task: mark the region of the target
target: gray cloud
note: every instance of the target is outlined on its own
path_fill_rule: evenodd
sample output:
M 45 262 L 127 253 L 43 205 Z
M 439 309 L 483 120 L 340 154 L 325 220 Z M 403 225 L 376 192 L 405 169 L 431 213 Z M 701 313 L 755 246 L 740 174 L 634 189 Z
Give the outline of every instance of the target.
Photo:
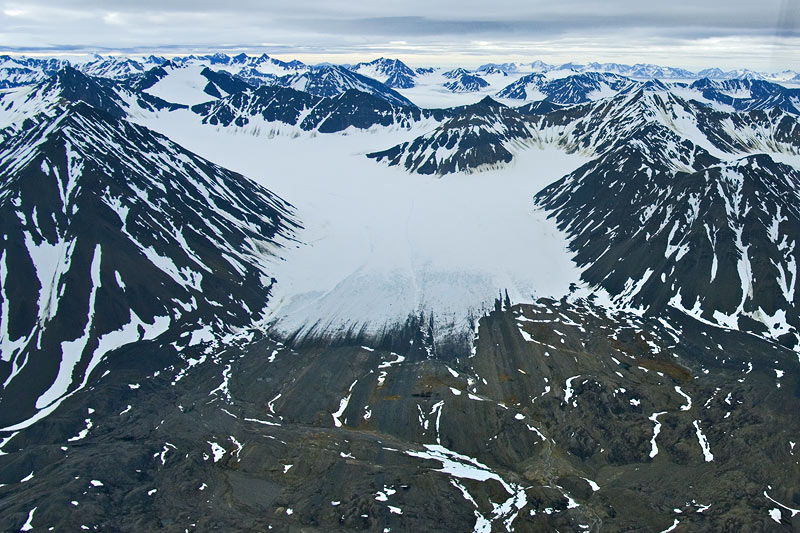
M 614 33 L 624 39 L 624 32 L 650 32 L 672 37 L 699 38 L 712 36 L 763 35 L 773 35 L 776 31 L 775 20 L 755 20 L 745 26 L 739 18 L 732 16 L 720 16 L 712 22 L 700 17 L 688 20 L 672 13 L 656 19 L 650 16 L 633 15 L 623 18 L 605 14 L 594 16 L 580 14 L 570 18 L 540 17 L 535 19 L 493 20 L 468 20 L 436 19 L 415 16 L 344 19 L 280 19 L 281 23 L 289 27 L 334 35 L 346 35 L 355 33 L 363 35 L 396 37 L 411 36 L 505 36 L 549 37 L 553 36 L 581 34 L 585 35 Z M 800 37 L 800 30 L 795 25 L 776 28 L 782 35 Z
M 108 2 L 104 0 L 0 0 L 0 48 L 19 51 L 52 50 L 76 51 L 143 50 L 186 51 L 233 49 L 291 54 L 345 54 L 383 52 L 433 58 L 436 54 L 462 56 L 553 54 L 565 49 L 578 56 L 570 59 L 627 60 L 646 52 L 674 59 L 670 63 L 688 65 L 717 57 L 732 63 L 749 59 L 748 67 L 765 68 L 774 63 L 797 68 L 789 52 L 800 40 L 800 3 L 793 0 L 732 1 L 712 0 L 679 0 L 655 5 L 632 0 L 514 1 L 493 2 L 466 0 L 408 0 L 401 3 L 379 4 L 373 1 L 334 2 L 318 0 L 287 2 L 239 1 L 234 4 L 207 0 L 149 0 Z

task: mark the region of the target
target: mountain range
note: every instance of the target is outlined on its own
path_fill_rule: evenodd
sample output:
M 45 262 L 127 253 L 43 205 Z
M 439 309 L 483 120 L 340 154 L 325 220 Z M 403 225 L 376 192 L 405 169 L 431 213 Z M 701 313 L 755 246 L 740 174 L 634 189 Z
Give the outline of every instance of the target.
M 487 64 L 476 70 L 412 69 L 397 59 L 318 67 L 261 56 L 215 54 L 177 58 L 99 58 L 75 67 L 62 60 L 4 58 L 0 113 L 0 496 L 8 530 L 449 531 L 792 531 L 800 527 L 799 386 L 800 323 L 796 247 L 800 234 L 800 90 L 744 73 L 732 80 L 710 71 L 701 80 L 684 71 L 614 65 Z M 414 103 L 429 92 L 452 97 L 457 105 L 433 108 Z

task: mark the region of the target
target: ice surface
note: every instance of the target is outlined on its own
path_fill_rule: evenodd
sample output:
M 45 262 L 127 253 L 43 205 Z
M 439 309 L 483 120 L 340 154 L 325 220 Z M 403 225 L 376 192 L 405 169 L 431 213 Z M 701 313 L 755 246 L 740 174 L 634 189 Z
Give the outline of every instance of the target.
M 199 64 L 180 68 L 167 68 L 168 75 L 149 88 L 144 91 L 170 102 L 179 103 L 187 105 L 194 105 L 216 99 L 203 91 L 209 80 L 200 74 L 204 67 Z
M 443 76 L 445 71 L 439 70 L 429 74 L 418 75 L 415 79 L 415 86 L 407 89 L 395 89 L 402 95 L 419 107 L 428 108 L 440 108 L 465 105 L 476 103 L 488 96 L 511 105 L 519 105 L 520 101 L 495 98 L 495 94 L 509 84 L 517 80 L 525 74 L 521 73 L 514 73 L 507 76 L 488 76 L 478 75 L 490 84 L 478 91 L 470 92 L 454 93 L 445 87 L 443 83 L 454 81 Z
M 491 306 L 499 289 L 508 289 L 512 301 L 521 302 L 544 296 L 560 296 L 567 293 L 570 283 L 579 282 L 579 270 L 572 262 L 566 239 L 544 212 L 533 209 L 532 195 L 585 162 L 587 158 L 550 147 L 523 150 L 512 165 L 504 169 L 466 175 L 457 173 L 443 178 L 415 175 L 368 160 L 363 154 L 385 148 L 419 135 L 423 131 L 383 130 L 293 138 L 239 135 L 210 127 L 199 127 L 189 112 L 180 111 L 147 123 L 192 150 L 224 166 L 247 175 L 295 205 L 305 228 L 297 236 L 304 244 L 289 243 L 274 266 L 275 285 L 269 318 L 278 321 L 280 328 L 290 332 L 317 323 L 331 329 L 367 324 L 373 332 L 421 310 L 433 312 L 439 323 L 466 323 L 467 317 Z

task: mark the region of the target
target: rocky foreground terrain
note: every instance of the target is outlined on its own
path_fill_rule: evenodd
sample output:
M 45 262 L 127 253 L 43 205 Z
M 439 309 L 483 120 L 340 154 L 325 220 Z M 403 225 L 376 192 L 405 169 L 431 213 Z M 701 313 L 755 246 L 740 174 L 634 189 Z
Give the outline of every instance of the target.
M 793 440 L 800 431 L 800 383 L 782 370 L 798 363 L 796 353 L 747 334 L 706 327 L 676 313 L 669 323 L 620 314 L 610 315 L 586 300 L 564 300 L 501 308 L 480 319 L 473 348 L 456 341 L 435 347 L 426 321 L 415 320 L 379 338 L 281 339 L 245 332 L 223 349 L 196 347 L 197 367 L 187 371 L 157 370 L 163 349 L 154 343 L 117 357 L 115 371 L 95 387 L 77 393 L 55 414 L 4 442 L 0 466 L 5 486 L 0 489 L 7 529 L 20 528 L 34 507 L 37 529 L 116 531 L 496 531 L 664 531 L 735 531 L 794 530 L 800 527 L 800 451 Z

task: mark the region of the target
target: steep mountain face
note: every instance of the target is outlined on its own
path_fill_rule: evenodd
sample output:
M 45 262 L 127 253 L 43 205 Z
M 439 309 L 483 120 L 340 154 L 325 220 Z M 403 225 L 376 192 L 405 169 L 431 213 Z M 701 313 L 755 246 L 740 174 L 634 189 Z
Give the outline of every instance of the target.
M 240 70 L 234 75 L 236 79 L 240 80 L 252 87 L 257 87 L 265 85 L 275 85 L 280 76 L 269 73 L 264 73 L 255 67 L 246 66 Z
M 733 80 L 738 79 L 761 80 L 782 80 L 790 79 L 796 73 L 793 71 L 785 71 L 775 74 L 771 74 L 753 71 L 749 69 L 736 69 L 728 71 L 724 71 L 718 68 L 714 67 L 698 71 L 696 78 L 708 78 L 714 80 Z
M 793 345 L 797 342 L 798 316 L 794 294 L 794 242 L 800 226 L 792 206 L 797 203 L 798 170 L 773 159 L 800 153 L 800 131 L 795 117 L 779 111 L 728 115 L 666 94 L 640 92 L 625 99 L 614 113 L 612 101 L 568 123 L 564 111 L 533 118 L 539 131 L 569 149 L 592 149 L 599 157 L 537 195 L 538 204 L 553 212 L 563 230 L 571 235 L 577 262 L 585 268 L 582 278 L 607 290 L 617 304 L 657 314 L 670 305 L 708 322 L 733 329 L 749 331 Z M 776 154 L 748 155 L 760 151 Z
M 541 90 L 546 94 L 551 101 L 563 104 L 577 104 L 611 96 L 635 84 L 630 79 L 613 74 L 584 73 L 586 74 L 570 76 L 563 78 L 551 80 L 544 84 Z
M 265 87 L 256 90 L 237 93 L 227 98 L 192 107 L 192 111 L 202 116 L 203 123 L 228 127 L 232 126 L 257 130 L 269 129 L 276 134 L 281 129 L 276 123 L 292 126 L 303 131 L 317 131 L 321 133 L 339 132 L 349 128 L 366 129 L 377 126 L 406 128 L 426 118 L 443 119 L 446 111 L 438 110 L 422 110 L 416 107 L 394 105 L 379 97 L 352 89 L 331 98 L 321 97 L 283 87 Z
M 545 99 L 528 103 L 514 108 L 518 113 L 525 115 L 544 115 L 567 107 L 566 105 L 558 104 Z
M 450 80 L 443 84 L 444 88 L 454 93 L 462 93 L 477 92 L 489 86 L 489 83 L 481 77 L 480 73 L 473 73 L 462 68 L 458 68 L 453 70 L 443 73 L 444 77 Z
M 675 119 L 664 117 L 685 105 L 694 110 L 707 108 L 698 104 L 691 104 L 669 94 L 654 94 L 640 89 L 638 93 L 596 103 L 570 107 L 554 106 L 555 111 L 545 111 L 552 104 L 547 101 L 542 112 L 536 112 L 540 104 L 510 108 L 487 97 L 478 104 L 453 109 L 454 115 L 433 131 L 423 135 L 414 140 L 368 156 L 392 165 L 400 165 L 412 172 L 441 175 L 461 171 L 471 172 L 511 162 L 514 152 L 534 144 L 554 144 L 570 152 L 581 152 L 592 155 L 598 154 L 610 148 L 622 138 L 628 138 L 650 123 L 656 123 L 665 130 L 669 129 L 667 123 L 675 125 Z M 692 150 L 684 153 L 681 149 L 681 140 L 676 132 L 666 132 L 663 141 L 672 140 L 671 145 L 656 139 L 666 156 L 688 164 L 695 156 Z
M 452 79 L 457 79 L 465 75 L 469 75 L 471 72 L 461 67 L 447 71 L 442 74 L 445 78 Z
M 479 103 L 455 110 L 455 115 L 445 121 L 434 130 L 411 141 L 397 145 L 385 151 L 372 153 L 366 156 L 393 166 L 398 165 L 413 173 L 441 175 L 461 171 L 471 172 L 510 162 L 513 158 L 512 145 L 524 143 L 533 136 L 526 119 L 516 111 L 487 97 Z
M 352 68 L 353 71 L 368 77 L 373 78 L 381 82 L 388 87 L 398 89 L 404 89 L 414 87 L 417 73 L 400 60 L 396 59 L 380 58 L 367 63 L 359 63 Z
M 462 68 L 458 68 L 446 72 L 442 74 L 446 79 L 451 80 L 444 83 L 444 88 L 453 93 L 472 93 L 477 92 L 489 86 L 489 83 L 481 77 L 481 73 L 471 72 Z
M 540 73 L 534 73 L 523 76 L 514 82 L 508 85 L 498 92 L 497 96 L 501 98 L 505 98 L 521 100 L 541 100 L 547 97 L 540 90 L 546 79 L 544 75 Z
M 82 103 L 66 104 L 54 115 L 31 117 L 24 131 L 5 138 L 0 145 L 0 217 L 3 236 L 1 251 L 2 312 L 0 377 L 4 383 L 0 402 L 0 426 L 21 428 L 52 412 L 67 397 L 88 384 L 98 364 L 119 346 L 154 339 L 173 343 L 173 349 L 160 352 L 165 361 L 180 361 L 176 349 L 248 324 L 259 317 L 267 301 L 272 280 L 269 273 L 268 258 L 279 251 L 276 240 L 290 238 L 294 226 L 290 206 L 247 180 L 197 157 L 161 136 Z
M 50 115 L 58 112 L 63 101 L 84 102 L 116 118 L 125 116 L 124 103 L 114 91 L 100 84 L 96 79 L 86 76 L 70 66 L 65 66 L 50 77 L 29 88 L 22 88 L 11 92 L 0 94 L 0 127 L 8 127 L 21 128 L 23 121 L 41 113 Z
M 515 144 L 554 144 L 567 151 L 599 156 L 623 143 L 631 142 L 645 147 L 641 157 L 684 170 L 698 170 L 695 160 L 710 164 L 743 156 L 754 151 L 790 155 L 800 153 L 800 128 L 796 117 L 780 110 L 733 113 L 719 111 L 696 101 L 688 101 L 673 93 L 663 84 L 649 82 L 632 90 L 626 89 L 616 97 L 576 106 L 562 106 L 546 100 L 515 108 L 508 108 L 488 98 L 476 105 L 453 109 L 454 116 L 437 129 L 411 142 L 372 155 L 398 165 L 403 160 L 407 169 L 416 171 L 423 164 L 419 157 L 424 154 L 426 173 L 443 174 L 456 171 L 454 165 L 440 165 L 442 153 L 437 157 L 426 148 L 448 147 L 455 151 L 446 157 L 463 158 L 465 150 L 473 146 L 472 141 L 457 150 L 459 138 L 483 139 L 478 144 L 484 147 L 492 146 L 491 154 L 500 153 L 500 157 L 462 159 L 459 170 L 471 171 L 482 165 L 508 161 Z M 413 151 L 414 157 L 406 159 Z
M 519 71 L 519 65 L 515 63 L 506 62 L 508 63 L 490 63 L 484 64 L 478 67 L 478 71 L 486 72 L 493 71 L 499 71 L 503 72 L 507 74 L 512 73 Z
M 450 91 L 456 93 L 461 93 L 476 92 L 489 86 L 489 83 L 479 76 L 471 74 L 465 74 L 445 83 L 444 87 Z
M 668 149 L 675 161 L 686 160 L 686 155 L 680 155 L 684 141 L 690 141 L 691 146 L 698 146 L 722 159 L 727 159 L 754 151 L 775 152 L 789 154 L 797 153 L 798 131 L 796 117 L 781 111 L 738 113 L 721 112 L 695 101 L 688 101 L 656 84 L 645 85 L 632 92 L 624 92 L 615 98 L 567 108 L 530 118 L 541 142 L 553 142 L 570 151 L 581 151 L 592 154 L 599 154 L 614 146 L 618 141 L 636 137 L 642 129 L 650 125 L 665 128 L 678 136 L 674 145 L 670 145 Z
M 282 86 L 309 93 L 317 96 L 332 97 L 352 89 L 371 94 L 383 99 L 391 104 L 399 106 L 414 106 L 410 101 L 392 89 L 375 80 L 338 66 L 316 67 L 304 72 L 283 77 L 277 81 Z
M 800 124 L 796 116 L 776 108 L 769 110 L 756 110 L 743 113 L 721 113 L 708 108 L 695 108 L 696 126 L 712 144 L 724 152 L 732 154 L 762 151 L 770 153 L 797 154 L 800 150 Z
M 249 84 L 235 77 L 224 71 L 214 71 L 207 67 L 200 72 L 202 76 L 209 80 L 209 82 L 204 89 L 204 92 L 221 99 L 225 95 L 236 93 L 253 88 Z
M 573 237 L 572 244 L 578 263 L 586 267 L 583 278 L 606 289 L 619 304 L 656 314 L 671 306 L 707 322 L 727 328 L 753 332 L 794 347 L 799 341 L 800 317 L 795 289 L 797 271 L 795 249 L 800 230 L 799 204 L 800 174 L 795 168 L 775 162 L 768 154 L 754 155 L 732 162 L 709 163 L 708 156 L 694 160 L 695 171 L 676 171 L 662 162 L 656 162 L 632 140 L 541 192 L 536 202 L 555 213 L 561 227 Z
M 715 67 L 703 69 L 698 72 L 698 77 L 699 75 L 701 79 L 705 78 L 710 79 L 726 79 L 726 73 L 722 69 Z
M 497 93 L 497 97 L 524 100 L 537 100 L 546 99 L 559 104 L 579 104 L 614 95 L 635 85 L 633 80 L 614 74 L 583 73 L 549 80 L 544 74 L 534 73 L 525 76 L 510 84 Z

